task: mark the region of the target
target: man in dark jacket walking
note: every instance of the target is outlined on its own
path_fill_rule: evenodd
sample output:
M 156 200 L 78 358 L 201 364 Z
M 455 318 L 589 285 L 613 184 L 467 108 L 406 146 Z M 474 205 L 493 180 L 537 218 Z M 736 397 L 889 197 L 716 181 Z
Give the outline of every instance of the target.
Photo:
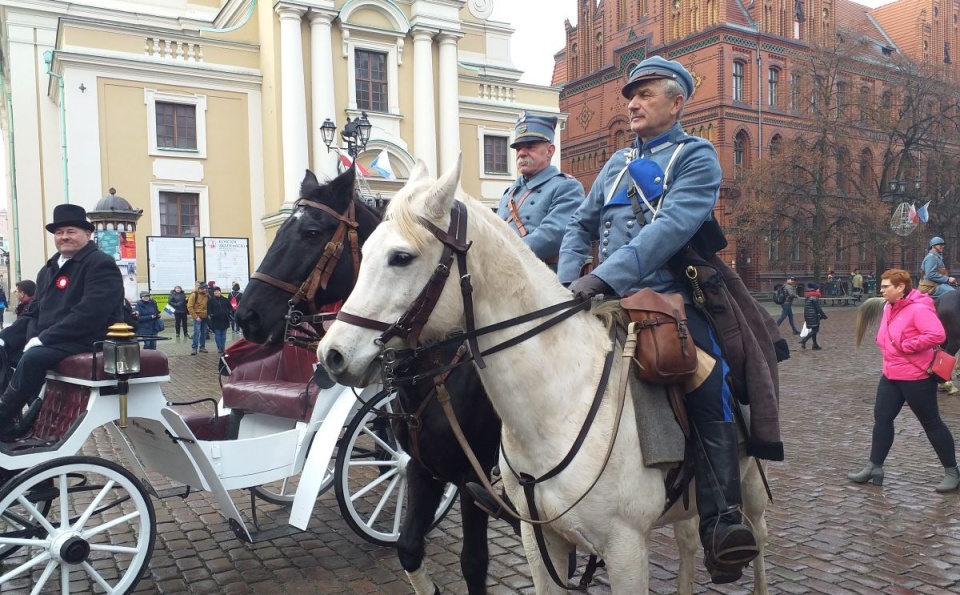
M 94 227 L 86 218 L 86 211 L 78 205 L 64 204 L 54 208 L 53 220 L 45 228 L 54 235 L 58 253 L 49 259 L 37 275 L 37 293 L 21 317 L 0 333 L 0 343 L 16 366 L 9 385 L 0 397 L 0 441 L 8 442 L 20 436 L 28 428 L 21 428 L 20 419 L 23 406 L 37 397 L 44 383 L 46 372 L 68 356 L 93 350 L 93 343 L 105 339 L 108 325 L 122 319 L 121 306 L 123 295 L 122 277 L 114 259 L 98 249 L 97 245 L 90 241 Z

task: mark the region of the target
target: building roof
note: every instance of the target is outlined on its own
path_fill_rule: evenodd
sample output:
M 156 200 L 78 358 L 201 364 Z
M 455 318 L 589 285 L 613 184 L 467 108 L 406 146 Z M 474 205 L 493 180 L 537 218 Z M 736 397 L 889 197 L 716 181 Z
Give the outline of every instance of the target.
M 551 81 L 551 86 L 560 87 L 568 81 L 566 50 L 562 50 L 554 54 L 554 69 Z
M 924 21 L 929 22 L 929 14 L 925 17 L 921 15 L 929 4 L 929 0 L 900 0 L 874 9 L 870 13 L 884 31 L 906 55 L 916 60 L 921 56 L 920 47 L 921 37 L 919 33 L 918 25 Z M 909 15 L 916 15 L 913 19 Z
M 884 46 L 890 45 L 890 41 L 878 25 L 877 21 L 870 18 L 871 8 L 850 0 L 835 0 L 834 7 L 837 28 L 849 32 L 854 32 L 862 37 Z

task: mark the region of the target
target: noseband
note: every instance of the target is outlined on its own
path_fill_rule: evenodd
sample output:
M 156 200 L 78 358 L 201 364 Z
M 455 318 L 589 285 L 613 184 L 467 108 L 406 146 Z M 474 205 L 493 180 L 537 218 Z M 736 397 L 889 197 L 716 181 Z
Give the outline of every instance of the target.
M 341 309 L 337 315 L 337 320 L 365 328 L 382 331 L 379 342 L 384 345 L 393 337 L 403 338 L 411 349 L 420 347 L 420 335 L 439 300 L 448 278 L 455 253 L 460 274 L 460 283 L 467 329 L 466 333 L 475 364 L 482 369 L 485 365 L 477 341 L 473 310 L 471 277 L 467 271 L 466 255 L 472 243 L 466 241 L 468 213 L 465 205 L 459 201 L 455 201 L 451 211 L 449 228 L 445 232 L 423 217 L 419 217 L 419 223 L 434 235 L 444 246 L 439 262 L 425 287 L 398 320 L 392 324 L 351 314 Z
M 344 250 L 344 235 L 350 244 L 354 267 L 353 274 L 355 286 L 358 277 L 360 264 L 360 246 L 357 231 L 356 211 L 354 201 L 350 201 L 345 214 L 340 214 L 323 204 L 301 198 L 294 206 L 308 206 L 319 209 L 338 220 L 339 224 L 332 238 L 326 245 L 322 254 L 306 280 L 298 287 L 258 271 L 253 274 L 251 278 L 261 281 L 293 295 L 289 303 L 291 310 L 300 302 L 305 300 L 310 314 L 315 315 L 317 311 L 314 300 L 318 288 L 326 289 L 333 272 Z

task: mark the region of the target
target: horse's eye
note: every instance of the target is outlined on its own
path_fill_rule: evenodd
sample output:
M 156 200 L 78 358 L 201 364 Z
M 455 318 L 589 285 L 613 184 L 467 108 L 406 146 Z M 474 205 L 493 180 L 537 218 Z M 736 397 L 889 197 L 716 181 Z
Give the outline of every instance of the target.
M 310 240 L 314 240 L 320 237 L 320 232 L 316 230 L 306 230 L 304 233 L 305 238 Z
M 402 252 L 395 252 L 390 255 L 388 262 L 389 266 L 398 267 L 405 267 L 412 263 L 415 257 L 413 254 Z

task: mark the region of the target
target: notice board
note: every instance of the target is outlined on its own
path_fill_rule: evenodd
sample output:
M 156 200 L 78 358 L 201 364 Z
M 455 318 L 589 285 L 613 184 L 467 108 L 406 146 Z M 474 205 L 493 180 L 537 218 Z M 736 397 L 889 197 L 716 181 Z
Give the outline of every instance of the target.
M 213 280 L 225 295 L 230 292 L 233 281 L 240 283 L 241 290 L 249 283 L 250 263 L 247 238 L 231 237 L 203 237 L 205 278 L 208 282 Z
M 189 294 L 194 288 L 197 280 L 195 238 L 189 237 L 177 237 L 147 236 L 148 285 L 151 293 L 169 293 L 175 286 L 179 285 Z

